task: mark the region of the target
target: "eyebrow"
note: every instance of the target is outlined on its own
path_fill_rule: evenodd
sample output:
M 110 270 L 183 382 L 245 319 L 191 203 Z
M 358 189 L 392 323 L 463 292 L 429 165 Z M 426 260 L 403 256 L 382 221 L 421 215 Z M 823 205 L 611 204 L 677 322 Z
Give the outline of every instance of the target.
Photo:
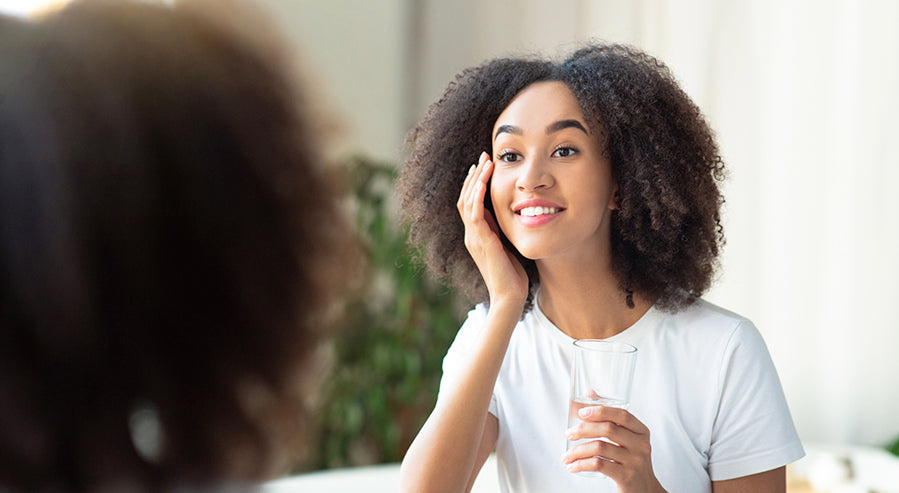
M 552 123 L 546 127 L 545 132 L 547 135 L 567 128 L 575 128 L 580 130 L 589 135 L 589 133 L 583 125 L 579 121 L 571 119 L 562 120 Z M 502 133 L 508 133 L 518 135 L 523 135 L 522 129 L 513 125 L 501 125 L 497 130 L 494 137 L 494 141 Z
M 494 137 L 494 141 L 502 133 L 509 133 L 517 135 L 522 135 L 523 131 L 519 127 L 512 125 L 502 125 L 498 127 Z
M 545 132 L 548 134 L 556 132 L 566 128 L 575 128 L 579 129 L 589 136 L 589 132 L 585 128 L 579 121 L 571 119 L 554 122 L 547 126 Z

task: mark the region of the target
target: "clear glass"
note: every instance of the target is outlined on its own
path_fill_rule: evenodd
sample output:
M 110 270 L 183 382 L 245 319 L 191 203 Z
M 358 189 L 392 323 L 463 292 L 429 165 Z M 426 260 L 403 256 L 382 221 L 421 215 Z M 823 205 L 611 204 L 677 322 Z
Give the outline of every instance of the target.
M 573 342 L 574 351 L 568 423 L 568 428 L 576 426 L 580 421 L 578 412 L 582 407 L 598 405 L 627 409 L 630 401 L 630 395 L 637 352 L 637 348 L 629 344 L 593 339 L 580 339 Z M 568 450 L 580 444 L 589 442 L 594 439 L 566 440 Z M 594 471 L 584 471 L 575 474 L 605 478 L 604 474 Z

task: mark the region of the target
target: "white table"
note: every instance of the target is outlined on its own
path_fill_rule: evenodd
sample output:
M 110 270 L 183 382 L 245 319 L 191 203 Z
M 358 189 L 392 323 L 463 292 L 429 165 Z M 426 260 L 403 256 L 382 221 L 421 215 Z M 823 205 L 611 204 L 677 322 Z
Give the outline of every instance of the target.
M 399 464 L 382 464 L 378 465 L 353 468 L 327 470 L 302 474 L 267 483 L 262 489 L 262 493 L 332 493 L 353 492 L 376 493 L 394 493 L 399 491 Z M 495 457 L 491 455 L 482 469 L 472 489 L 472 493 L 497 493 L 499 490 L 496 471 Z
M 804 486 L 790 488 L 792 492 L 851 493 L 865 493 L 872 490 L 881 493 L 899 493 L 899 459 L 883 450 L 871 447 L 818 444 L 804 444 L 807 456 L 789 467 L 792 479 L 801 479 Z M 393 493 L 399 491 L 399 464 L 383 464 L 372 466 L 322 471 L 302 474 L 270 482 L 263 486 L 262 493 L 340 493 L 344 492 Z M 495 456 L 491 455 L 485 463 L 471 493 L 495 493 L 499 491 L 497 478 Z M 854 478 L 842 478 L 839 469 L 848 462 L 851 466 Z M 792 480 L 790 484 L 800 484 Z

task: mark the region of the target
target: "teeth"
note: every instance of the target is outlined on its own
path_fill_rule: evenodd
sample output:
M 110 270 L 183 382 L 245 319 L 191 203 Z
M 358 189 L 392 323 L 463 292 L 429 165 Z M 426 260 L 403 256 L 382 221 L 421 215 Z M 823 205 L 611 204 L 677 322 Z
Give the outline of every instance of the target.
M 526 207 L 520 210 L 520 214 L 524 216 L 538 216 L 546 214 L 552 214 L 560 212 L 558 208 L 548 207 L 541 207 Z

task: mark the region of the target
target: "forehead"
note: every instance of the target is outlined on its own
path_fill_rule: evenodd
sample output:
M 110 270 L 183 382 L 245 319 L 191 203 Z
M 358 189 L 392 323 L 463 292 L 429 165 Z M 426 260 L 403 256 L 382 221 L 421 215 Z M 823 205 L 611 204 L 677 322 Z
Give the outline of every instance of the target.
M 558 81 L 541 81 L 528 86 L 518 93 L 498 117 L 494 125 L 494 134 L 499 125 L 512 125 L 525 129 L 532 127 L 538 127 L 542 128 L 551 123 L 558 121 L 572 119 L 580 121 L 587 127 L 586 120 L 578 101 L 570 89 L 565 83 Z

